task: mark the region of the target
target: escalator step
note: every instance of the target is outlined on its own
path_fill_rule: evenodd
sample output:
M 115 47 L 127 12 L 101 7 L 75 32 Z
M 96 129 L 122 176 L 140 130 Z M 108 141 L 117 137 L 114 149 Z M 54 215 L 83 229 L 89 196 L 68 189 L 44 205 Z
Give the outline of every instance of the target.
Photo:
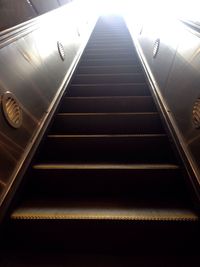
M 169 145 L 168 139 L 166 135 L 158 134 L 136 135 L 124 135 L 119 135 L 53 135 L 49 135 L 41 152 L 41 158 L 45 158 L 47 161 L 76 162 L 94 162 L 98 161 L 127 162 L 141 162 L 143 163 L 158 162 L 156 163 L 165 162 L 171 163 L 175 161 L 174 157 Z
M 56 118 L 52 126 L 51 133 L 56 134 L 158 134 L 163 133 L 163 128 L 161 124 L 159 114 L 156 112 L 147 112 L 145 113 L 61 113 L 57 114 Z
M 75 113 L 82 113 L 80 112 L 86 113 L 93 112 L 91 113 L 97 112 L 101 112 L 99 113 L 106 112 L 104 113 L 113 112 L 152 112 L 156 111 L 155 105 L 151 96 L 130 96 L 126 97 L 124 96 L 118 97 L 114 96 L 116 97 L 66 97 L 64 98 L 60 108 L 60 113 L 64 113 L 68 112 Z
M 108 58 L 100 59 L 95 59 L 81 60 L 80 65 L 81 66 L 101 66 L 108 65 L 106 66 L 117 65 L 126 65 L 137 64 L 138 62 L 138 60 L 133 58 L 124 59 L 123 57 L 121 58 L 116 58 L 118 57 L 110 59 Z
M 122 59 L 125 60 L 129 60 L 131 58 L 135 60 L 137 60 L 137 58 L 134 52 L 121 52 L 116 50 L 111 53 L 106 53 L 102 51 L 101 53 L 90 53 L 88 52 L 83 54 L 82 59 L 82 61 L 87 60 L 97 60 L 101 59 L 101 60 L 105 59 L 108 60 L 108 59 L 112 60 L 118 58 L 118 60 Z
M 111 41 L 115 43 L 116 42 L 131 42 L 131 37 L 129 36 L 109 36 L 109 35 L 105 38 L 105 42 L 108 41 L 108 42 Z M 90 38 L 91 41 L 94 42 L 98 42 L 102 40 L 104 38 L 100 36 L 93 36 L 93 34 Z
M 97 43 L 93 42 L 92 44 L 89 43 L 85 49 L 84 52 L 93 52 L 97 51 L 97 53 L 101 53 L 102 51 L 106 51 L 107 49 L 111 51 L 113 47 L 114 50 L 118 50 L 118 49 L 122 51 L 127 51 L 125 50 L 131 51 L 136 53 L 134 47 L 133 49 L 133 44 L 129 43 L 123 43 L 123 45 L 120 43 L 116 43 L 114 44 L 109 42 L 103 43 Z
M 111 73 L 109 74 L 116 73 L 114 74 L 123 73 L 133 73 L 131 74 L 137 73 L 141 73 L 141 67 L 138 65 L 126 65 L 118 66 L 120 65 L 115 65 L 113 66 L 96 66 L 89 67 L 85 66 L 83 67 L 79 67 L 76 72 L 78 74 L 98 74 Z
M 121 84 L 117 83 L 118 84 L 85 84 L 71 85 L 69 89 L 69 96 L 143 96 L 150 95 L 150 92 L 146 83 L 128 83 L 130 84 L 124 83 L 126 84 L 120 83 Z
M 113 42 L 113 41 L 108 39 L 106 40 L 101 39 L 97 40 L 93 39 L 95 40 L 91 40 L 90 39 L 89 44 L 86 49 L 90 49 L 92 48 L 96 49 L 96 47 L 102 48 L 103 49 L 107 46 L 114 46 L 116 45 L 122 47 L 132 47 L 133 45 L 133 44 L 132 40 L 120 40 L 120 41 L 118 40 L 117 42 Z
M 129 196 L 136 199 L 146 199 L 147 202 L 151 200 L 160 201 L 164 199 L 167 200 L 169 195 L 172 200 L 177 202 L 177 199 L 183 203 L 187 203 L 188 201 L 185 187 L 182 182 L 181 170 L 177 164 L 136 164 L 96 163 L 92 164 L 90 161 L 90 164 L 86 163 L 44 163 L 39 163 L 33 166 L 32 172 L 29 176 L 29 184 L 26 191 L 26 195 L 29 197 L 31 196 L 36 198 L 36 196 L 45 198 L 48 197 L 56 198 L 69 196 L 73 197 L 88 196 L 95 197 L 99 196 L 116 197 Z M 47 189 L 47 183 L 48 185 L 48 192 Z
M 75 200 L 71 199 L 52 201 L 51 199 L 46 201 L 38 199 L 33 201 L 26 201 L 22 206 L 18 208 L 12 213 L 11 218 L 14 220 L 56 220 L 60 219 L 69 220 L 118 220 L 143 221 L 177 221 L 197 221 L 198 217 L 196 213 L 187 208 L 179 207 L 174 206 L 166 208 L 164 203 L 163 205 L 159 203 L 152 208 L 150 203 L 132 203 L 131 199 L 120 201 L 113 199 L 106 199 L 103 201 L 100 199 L 87 199 Z
M 123 74 L 117 73 L 119 74 L 78 74 L 73 78 L 72 83 L 73 84 L 96 84 L 115 83 L 125 83 L 123 84 L 130 83 L 144 83 L 145 81 L 144 75 L 141 73 L 130 74 L 122 73 Z

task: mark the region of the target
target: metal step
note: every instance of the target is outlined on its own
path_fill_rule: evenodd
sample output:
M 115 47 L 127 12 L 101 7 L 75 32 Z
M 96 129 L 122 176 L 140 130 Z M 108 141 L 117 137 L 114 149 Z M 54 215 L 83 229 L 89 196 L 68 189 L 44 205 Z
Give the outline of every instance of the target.
M 198 227 L 198 215 L 188 207 L 170 204 L 169 203 L 167 208 L 165 204 L 153 205 L 150 203 L 136 203 L 128 199 L 121 200 L 115 199 L 96 199 L 92 198 L 80 199 L 61 199 L 56 201 L 39 199 L 25 202 L 12 213 L 11 218 L 12 220 L 11 225 L 12 227 L 9 233 L 10 236 L 15 236 L 14 242 L 16 242 L 17 247 L 26 244 L 26 249 L 32 247 L 47 248 L 59 247 L 63 253 L 72 251 L 73 252 L 81 251 L 82 253 L 96 251 L 96 252 L 105 251 L 112 253 L 119 253 L 135 251 L 137 253 L 145 250 L 151 253 L 156 250 L 162 253 L 163 249 L 169 252 L 175 251 L 180 253 L 184 251 L 184 244 L 199 239 L 194 234 Z
M 161 163 L 165 162 L 170 163 L 174 163 L 175 159 L 171 150 L 167 136 L 163 134 L 157 134 L 125 135 L 121 134 L 119 135 L 52 135 L 48 135 L 42 151 L 41 152 L 41 159 L 54 162 L 60 161 L 61 162 L 97 162 L 108 161 L 112 162 L 137 163 L 137 162 L 144 163 Z
M 115 83 L 125 83 L 123 84 L 130 83 L 143 83 L 145 82 L 145 78 L 143 73 L 135 73 L 131 74 L 123 73 L 118 73 L 116 74 L 78 74 L 73 78 L 72 83 L 73 84 L 96 84 Z
M 193 222 L 198 221 L 198 217 L 196 213 L 189 208 L 177 207 L 177 205 L 171 206 L 171 209 L 165 207 L 165 204 L 158 204 L 153 208 L 151 207 L 151 203 L 147 204 L 142 201 L 139 203 L 132 203 L 131 199 L 126 200 L 115 200 L 111 199 L 102 201 L 103 200 L 89 199 L 74 200 L 66 199 L 54 202 L 50 199 L 45 201 L 42 199 L 37 199 L 39 200 L 28 201 L 14 211 L 10 217 L 14 220 L 60 220 L 115 220 L 136 221 L 141 222 L 148 221 L 152 221 L 152 220 L 161 222 L 170 221 L 174 222 L 183 221 L 189 221 Z
M 85 48 L 87 49 L 91 49 L 92 46 L 95 49 L 98 45 L 98 47 L 103 49 L 104 48 L 106 47 L 104 46 L 115 46 L 115 45 L 123 47 L 128 47 L 126 46 L 130 47 L 133 46 L 133 41 L 131 40 L 121 40 L 117 42 L 113 42 L 113 41 L 109 39 L 103 40 L 104 39 L 100 39 L 98 40 L 94 39 L 89 41 L 89 45 Z
M 119 52 L 116 50 L 110 53 L 105 53 L 103 52 L 98 54 L 94 53 L 95 54 L 88 53 L 84 53 L 82 57 L 82 60 L 92 60 L 107 59 L 111 59 L 111 60 L 116 58 L 126 60 L 124 59 L 129 59 L 131 58 L 135 60 L 137 60 L 137 58 L 133 50 L 133 52 L 121 53 L 119 50 Z
M 130 51 L 130 50 L 134 51 L 135 49 L 132 42 L 128 42 L 127 44 L 123 42 L 123 45 L 119 44 L 121 43 L 116 43 L 114 44 L 110 42 L 103 43 L 105 42 L 97 43 L 93 42 L 88 44 L 85 50 L 85 52 L 90 51 L 97 51 L 98 54 L 98 51 L 112 51 L 112 49 L 115 50 L 121 50 L 123 52 Z
M 115 65 L 111 66 L 94 66 L 86 67 L 88 66 L 80 67 L 78 68 L 76 72 L 78 74 L 109 74 L 116 73 L 114 74 L 123 73 L 128 73 L 132 74 L 137 73 L 141 73 L 142 70 L 141 69 L 140 65 L 121 65 L 123 66 L 118 65 Z
M 125 33 L 123 32 L 118 32 L 120 31 L 112 32 L 108 32 L 108 33 L 100 31 L 95 31 L 91 36 L 90 38 L 93 39 L 93 38 L 97 39 L 95 38 L 100 39 L 98 38 L 109 39 L 107 38 L 112 39 L 110 38 L 115 39 L 115 38 L 119 39 L 117 38 L 122 39 L 126 39 L 131 38 L 129 34 L 128 35 L 126 31 Z
M 124 83 L 126 84 L 120 83 L 116 83 L 118 84 L 85 84 L 71 85 L 69 89 L 69 96 L 120 96 L 143 96 L 150 95 L 150 92 L 146 83 L 128 83 L 130 84 Z
M 156 108 L 153 100 L 151 96 L 117 96 L 113 97 L 113 96 L 108 97 L 103 96 L 105 97 L 65 97 L 62 102 L 60 109 L 60 113 L 64 113 L 68 112 L 75 113 L 87 113 L 91 112 L 92 113 L 96 112 L 99 113 L 118 112 L 122 113 L 123 112 L 152 112 L 156 111 Z
M 94 59 L 89 59 L 81 60 L 80 65 L 81 66 L 103 66 L 122 65 L 129 65 L 136 64 L 138 63 L 138 59 L 134 58 L 124 59 L 123 57 L 121 58 L 112 58 Z
M 95 40 L 99 40 L 103 39 L 108 40 L 114 39 L 112 40 L 131 40 L 131 36 L 127 32 L 119 31 L 116 30 L 115 32 L 108 32 L 98 31 L 92 32 L 94 33 L 90 36 L 90 40 L 92 41 Z
M 116 56 L 127 54 L 131 56 L 131 55 L 136 56 L 138 55 L 136 53 L 132 46 L 128 47 L 122 47 L 118 46 L 116 47 L 105 47 L 104 49 L 102 48 L 95 48 L 97 49 L 88 48 L 88 49 L 84 51 L 83 55 L 102 55 L 102 54 L 106 55 L 110 55 L 114 54 Z
M 159 134 L 164 132 L 163 127 L 162 127 L 159 115 L 157 112 L 148 112 L 146 113 L 61 113 L 57 114 L 56 118 L 52 126 L 51 132 L 54 134 Z
M 29 183 L 26 192 L 27 196 L 38 197 L 46 196 L 56 197 L 67 196 L 100 196 L 128 196 L 150 200 L 163 198 L 168 199 L 169 193 L 171 198 L 172 199 L 179 199 L 183 202 L 186 202 L 185 186 L 182 182 L 181 171 L 179 166 L 175 164 L 148 164 L 108 163 L 58 163 L 54 163 L 38 163 L 33 166 L 33 170 L 29 176 Z M 47 191 L 47 183 L 48 185 L 48 194 Z

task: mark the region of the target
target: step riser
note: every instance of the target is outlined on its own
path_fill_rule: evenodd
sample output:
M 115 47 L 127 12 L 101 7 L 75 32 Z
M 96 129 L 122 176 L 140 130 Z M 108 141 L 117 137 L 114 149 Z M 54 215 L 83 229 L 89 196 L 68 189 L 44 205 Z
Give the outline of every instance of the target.
M 77 75 L 73 78 L 72 83 L 73 84 L 96 84 L 101 83 L 99 84 L 110 83 L 125 83 L 123 84 L 130 83 L 144 83 L 145 81 L 144 75 L 142 74 L 121 74 L 115 75 L 109 74 L 111 75 Z
M 88 46 L 87 46 L 86 50 L 88 49 L 93 50 L 91 49 L 96 49 L 97 47 L 103 49 L 106 47 L 115 47 L 115 46 L 123 48 L 124 46 L 124 48 L 129 47 L 127 48 L 133 47 L 133 42 L 130 40 L 121 40 L 117 42 L 113 42 L 112 40 L 92 40 L 94 41 L 90 41 Z
M 153 99 L 150 97 L 133 97 L 105 98 L 107 97 L 97 98 L 92 97 L 84 98 L 73 98 L 67 97 L 63 99 L 63 102 L 60 108 L 60 112 L 73 112 L 80 112 L 78 113 L 85 112 L 106 112 L 104 113 L 111 112 L 152 112 L 156 111 L 155 104 L 154 106 Z
M 97 54 L 95 53 L 85 53 L 82 57 L 82 59 L 83 61 L 88 60 L 106 60 L 110 59 L 111 60 L 116 59 L 127 60 L 131 58 L 135 60 L 136 62 L 137 58 L 134 52 L 129 52 L 121 53 L 120 50 L 118 54 L 118 51 L 115 51 L 111 53 L 106 53 L 102 51 L 102 52 Z
M 110 41 L 114 43 L 117 41 L 122 42 L 131 42 L 132 40 L 130 36 L 125 36 L 127 35 L 122 36 L 118 35 L 120 36 L 115 35 L 117 36 L 106 35 L 108 36 L 103 37 L 105 36 L 91 36 L 90 41 L 93 42 L 105 40 L 105 42 L 108 41 Z
M 124 195 L 134 197 L 138 199 L 140 198 L 147 199 L 147 195 L 152 199 L 158 200 L 161 197 L 165 198 L 170 193 L 172 198 L 180 198 L 181 193 L 177 196 L 177 190 L 184 192 L 183 188 L 180 188 L 181 178 L 179 170 L 172 170 L 168 169 L 160 170 L 147 169 L 131 170 L 121 169 L 115 170 L 108 169 L 106 170 L 101 169 L 93 170 L 82 169 L 64 170 L 62 169 L 58 170 L 54 170 L 34 170 L 32 174 L 31 174 L 29 186 L 26 193 L 28 196 L 35 195 L 36 191 L 38 196 L 47 195 L 51 197 L 67 196 L 88 196 L 86 195 L 95 196 L 117 196 Z M 48 193 L 47 190 L 47 183 L 48 185 Z
M 92 52 L 96 52 L 97 50 L 97 53 L 101 51 L 105 51 L 115 49 L 113 50 L 118 49 L 124 51 L 124 50 L 128 50 L 135 51 L 135 49 L 131 43 L 127 43 L 127 44 L 124 43 L 123 45 L 116 43 L 115 44 L 107 42 L 108 43 L 103 43 L 97 44 L 99 43 L 95 44 L 95 43 L 88 45 L 84 51 L 84 52 L 88 52 L 88 51 Z
M 131 65 L 135 64 L 134 65 L 138 63 L 138 60 L 134 59 L 135 58 L 123 59 L 124 58 L 120 59 L 117 58 L 113 59 L 106 59 L 90 60 L 81 60 L 79 67 L 80 66 L 103 66 L 107 65 L 105 66 L 120 65 Z
M 169 148 L 169 144 L 166 136 L 162 137 L 157 136 L 153 137 L 148 136 L 146 137 L 126 137 L 122 138 L 116 137 L 107 138 L 99 137 L 92 137 L 84 138 L 79 137 L 75 138 L 71 137 L 65 138 L 66 137 L 48 138 L 40 158 L 44 158 L 50 161 L 55 162 L 56 160 L 64 162 L 97 161 L 132 162 L 173 162 L 174 158 L 172 152 Z
M 52 133 L 59 134 L 142 134 L 140 133 L 147 134 L 156 134 L 163 133 L 163 129 L 160 123 L 160 117 L 156 114 L 138 114 L 136 115 L 117 115 L 119 116 L 108 115 L 58 115 L 52 127 Z
M 150 95 L 150 92 L 146 84 L 134 84 L 129 85 L 125 84 L 121 85 L 117 84 L 115 85 L 109 84 L 111 85 L 93 85 L 87 86 L 82 85 L 82 86 L 75 85 L 71 85 L 69 89 L 69 95 L 72 96 L 143 96 Z
M 114 32 L 110 31 L 99 31 L 101 30 L 97 31 L 97 32 L 92 34 L 90 38 L 90 41 L 94 39 L 98 39 L 105 40 L 109 39 L 109 40 L 113 38 L 113 39 L 117 38 L 118 39 L 127 39 L 131 40 L 131 36 L 125 32 L 124 33 L 121 31 L 115 30 Z
M 86 56 L 95 55 L 103 55 L 101 54 L 110 55 L 114 55 L 116 56 L 125 55 L 127 54 L 131 56 L 137 56 L 136 51 L 131 47 L 124 48 L 123 46 L 123 48 L 119 47 L 107 47 L 104 49 L 89 49 L 85 50 L 83 55 L 85 56 L 88 55 Z
M 36 247 L 42 249 L 61 249 L 59 250 L 66 253 L 73 252 L 102 252 L 123 253 L 137 253 L 143 251 L 147 251 L 150 253 L 160 252 L 162 254 L 165 250 L 172 253 L 181 253 L 194 244 L 194 240 L 198 241 L 198 235 L 192 238 L 193 234 L 198 232 L 198 226 L 192 224 L 193 230 L 189 223 L 168 222 L 161 224 L 158 222 L 144 222 L 140 224 L 136 222 L 115 222 L 76 221 L 54 220 L 28 221 L 26 220 L 19 223 L 15 222 L 12 225 L 11 237 L 15 236 L 16 245 L 27 248 Z M 23 236 L 20 234 L 23 232 Z
M 134 74 L 136 73 L 140 73 L 142 72 L 141 68 L 137 65 L 131 65 L 129 66 L 119 66 L 101 67 L 81 67 L 75 72 L 78 74 L 108 74 L 126 73 L 130 73 Z

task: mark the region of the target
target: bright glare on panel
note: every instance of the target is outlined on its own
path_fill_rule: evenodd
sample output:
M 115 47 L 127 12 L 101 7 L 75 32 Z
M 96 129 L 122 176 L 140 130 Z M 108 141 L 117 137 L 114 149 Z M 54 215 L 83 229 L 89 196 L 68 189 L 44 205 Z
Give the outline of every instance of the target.
M 131 16 L 135 20 L 147 20 L 149 21 L 165 17 L 168 19 L 173 18 L 186 18 L 195 20 L 200 22 L 200 15 L 199 11 L 200 5 L 200 0 L 165 0 L 167 1 L 159 0 L 84 0 L 86 1 L 80 0 L 76 0 L 82 3 L 82 8 L 91 12 L 95 10 L 101 15 L 116 14 L 120 14 L 126 16 Z

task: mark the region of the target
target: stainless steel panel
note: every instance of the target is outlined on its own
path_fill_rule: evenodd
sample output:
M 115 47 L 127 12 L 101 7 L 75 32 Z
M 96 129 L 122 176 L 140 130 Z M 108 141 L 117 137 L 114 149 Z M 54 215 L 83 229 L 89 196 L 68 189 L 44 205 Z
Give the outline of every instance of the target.
M 57 1 L 61 4 L 59 5 L 63 5 L 73 1 L 74 0 L 59 0 Z
M 179 140 L 177 144 L 180 149 L 184 154 L 183 158 L 187 159 L 186 162 L 189 171 L 192 177 L 198 180 L 192 180 L 193 184 L 200 183 L 200 129 L 194 124 L 194 115 L 193 111 L 196 102 L 200 97 L 200 33 L 193 28 L 189 28 L 179 21 L 160 20 L 159 23 L 159 27 L 152 27 L 149 25 L 144 25 L 143 31 L 138 38 L 139 42 L 136 41 L 138 51 L 145 66 L 154 93 L 168 124 L 173 127 L 174 140 Z M 160 41 L 160 45 L 158 53 L 155 58 L 151 57 L 151 53 L 153 46 L 153 38 L 155 41 L 158 37 Z
M 24 0 L 17 1 L 15 0 L 1 0 L 0 3 L 0 31 L 4 30 L 11 27 L 30 19 L 33 18 L 37 15 L 33 8 L 29 5 L 28 1 Z
M 138 39 L 140 44 L 149 66 L 159 87 L 161 92 L 165 95 L 165 88 L 167 79 L 173 62 L 177 47 L 179 38 L 180 28 L 179 23 L 172 21 L 160 21 L 158 22 L 154 22 L 144 23 L 142 32 L 139 34 Z M 159 44 L 158 51 L 154 57 L 154 46 L 157 40 L 159 40 Z
M 177 55 L 168 82 L 166 90 L 166 100 L 174 116 L 178 126 L 184 138 L 186 144 L 190 150 L 199 167 L 200 167 L 200 131 L 195 126 L 193 122 L 192 113 L 194 105 L 196 101 L 200 96 L 200 37 L 185 29 L 180 39 L 180 43 L 177 51 Z
M 152 66 L 152 71 L 156 81 L 159 87 L 161 92 L 165 95 L 165 90 L 167 79 L 169 75 L 173 62 L 175 56 L 181 30 L 181 28 L 178 22 L 172 21 L 163 22 L 161 21 L 157 27 L 157 37 L 160 40 L 159 47 L 157 54 L 153 59 Z
M 12 41 L 12 34 L 7 46 L 3 45 L 0 51 L 0 97 L 7 91 L 13 92 L 21 106 L 23 113 L 23 122 L 21 128 L 15 129 L 8 124 L 2 111 L 0 111 L 0 204 L 1 204 L 10 187 L 15 179 L 34 143 L 36 137 L 41 130 L 46 118 L 51 111 L 56 100 L 64 89 L 64 84 L 68 81 L 73 67 L 76 63 L 84 46 L 97 19 L 95 15 L 88 18 L 88 14 L 82 13 L 78 20 L 76 20 L 78 5 L 71 4 L 63 7 L 43 16 L 42 18 L 38 19 L 39 24 L 35 29 L 31 28 L 31 32 L 20 32 L 19 28 L 13 33 L 19 36 Z M 58 41 L 62 42 L 66 57 L 64 61 L 60 58 L 57 45 Z M 77 29 L 79 29 L 80 37 L 78 34 Z
M 31 0 L 31 2 L 38 14 L 43 14 L 54 9 L 58 8 L 59 6 L 59 4 L 57 0 Z
M 156 40 L 159 36 L 157 30 L 156 32 L 154 28 L 152 25 L 143 23 L 142 31 L 141 31 L 138 36 L 138 40 L 145 56 L 148 63 L 151 68 L 153 67 L 153 54 L 154 44 Z

